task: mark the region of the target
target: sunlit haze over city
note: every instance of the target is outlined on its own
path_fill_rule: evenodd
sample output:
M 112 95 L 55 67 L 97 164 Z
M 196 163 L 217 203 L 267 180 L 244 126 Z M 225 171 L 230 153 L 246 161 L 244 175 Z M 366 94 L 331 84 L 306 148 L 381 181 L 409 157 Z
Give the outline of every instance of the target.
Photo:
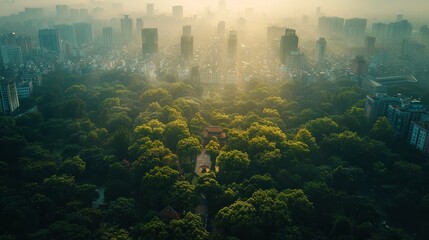
M 428 240 L 429 233 L 429 0 L 88 0 L 0 0 L 0 240 L 328 240 Z

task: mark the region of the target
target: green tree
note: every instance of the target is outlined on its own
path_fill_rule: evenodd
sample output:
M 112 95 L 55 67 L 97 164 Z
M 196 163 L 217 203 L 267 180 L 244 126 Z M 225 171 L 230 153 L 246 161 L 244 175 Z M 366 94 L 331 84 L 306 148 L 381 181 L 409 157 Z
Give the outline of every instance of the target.
M 179 141 L 186 138 L 190 137 L 190 133 L 186 122 L 180 120 L 176 120 L 171 122 L 170 122 L 166 125 L 164 133 L 164 144 L 170 149 L 174 151 L 176 150 L 176 147 Z
M 216 227 L 223 231 L 226 236 L 232 235 L 240 239 L 254 239 L 254 235 L 255 231 L 258 227 L 261 222 L 260 218 L 258 217 L 258 213 L 255 207 L 250 203 L 242 201 L 238 201 L 227 207 L 222 208 L 217 214 L 215 219 L 215 223 Z
M 75 156 L 70 159 L 65 160 L 61 165 L 60 168 L 60 170 L 62 173 L 77 177 L 81 176 L 84 172 L 85 170 L 86 164 L 79 156 Z
M 183 212 L 190 212 L 194 210 L 197 203 L 197 197 L 195 189 L 195 186 L 186 181 L 177 181 L 171 188 L 171 190 L 169 196 L 170 201 L 169 205 L 173 207 L 176 211 Z
M 231 151 L 221 151 L 219 155 L 216 160 L 219 167 L 219 178 L 226 182 L 230 183 L 240 181 L 244 176 L 244 174 L 247 170 L 250 164 L 250 161 L 247 153 L 244 153 L 237 150 L 233 150 Z
M 147 205 L 151 207 L 151 208 L 160 209 L 164 208 L 167 204 L 168 200 L 168 194 L 178 178 L 179 172 L 170 168 L 170 167 L 165 166 L 163 167 L 155 167 L 147 173 L 144 176 L 141 181 L 141 189 L 143 196 L 143 200 L 147 202 Z
M 188 212 L 182 219 L 178 220 L 172 220 L 167 227 L 168 231 L 170 235 L 170 239 L 175 240 L 204 240 L 208 239 L 208 233 L 203 226 L 201 222 L 201 218 L 197 215 L 190 212 Z
M 314 136 L 317 141 L 321 141 L 322 140 L 324 136 L 328 136 L 332 133 L 337 133 L 339 132 L 339 128 L 338 124 L 328 117 L 323 117 L 325 118 L 319 118 L 312 120 L 308 121 L 304 126 L 311 134 L 313 136 Z
M 387 144 L 391 144 L 394 139 L 394 132 L 393 128 L 389 122 L 388 121 L 386 117 L 380 117 L 374 124 L 370 132 L 371 137 L 377 140 L 383 141 L 387 143 Z
M 108 227 L 103 227 L 99 229 L 98 230 L 98 234 L 97 239 L 104 240 L 132 240 L 132 238 L 130 237 L 128 232 L 124 229 L 119 228 L 112 226 Z
M 308 130 L 304 128 L 301 128 L 296 135 L 294 140 L 297 141 L 307 144 L 307 145 L 312 152 L 319 150 L 319 146 L 317 144 L 316 140 Z
M 130 198 L 129 198 L 120 197 L 110 203 L 107 212 L 108 216 L 110 220 L 113 224 L 117 224 L 122 227 L 128 227 L 132 225 L 135 220 L 136 216 L 136 208 L 134 199 Z
M 147 223 L 143 225 L 142 230 L 142 237 L 138 239 L 143 240 L 167 240 L 169 236 L 169 233 L 168 233 L 166 224 L 161 220 L 156 217 Z

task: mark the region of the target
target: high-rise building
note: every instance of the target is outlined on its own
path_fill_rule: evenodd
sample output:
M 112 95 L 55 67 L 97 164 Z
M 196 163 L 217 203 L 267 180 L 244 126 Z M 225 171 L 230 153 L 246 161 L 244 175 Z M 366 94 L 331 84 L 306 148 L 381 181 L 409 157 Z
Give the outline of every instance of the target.
M 409 39 L 405 39 L 402 41 L 401 54 L 402 57 L 414 60 L 420 60 L 424 57 L 425 45 L 419 43 L 413 40 Z
M 219 23 L 218 21 L 217 28 L 217 35 L 222 38 L 225 37 L 226 30 L 225 21 L 220 21 Z
M 76 34 L 76 38 L 78 46 L 80 46 L 87 45 L 91 43 L 93 39 L 92 34 L 92 26 L 90 23 L 84 22 L 80 22 L 82 23 L 78 23 L 74 24 L 74 26 Z
M 413 121 L 411 122 L 410 131 L 410 135 L 408 141 L 408 143 L 426 155 L 429 155 L 429 122 L 427 121 Z
M 181 39 L 181 53 L 183 57 L 183 58 L 187 60 L 192 59 L 193 53 L 193 37 L 191 34 L 191 26 L 189 25 L 183 27 L 183 33 Z
M 284 27 L 274 26 L 270 26 L 268 27 L 267 28 L 267 42 L 268 46 L 272 48 L 275 52 L 278 52 L 280 47 L 280 40 L 285 31 L 285 29 Z
M 142 49 L 143 57 L 146 58 L 158 52 L 158 29 L 156 28 L 143 28 L 141 32 L 142 34 Z
M 336 34 L 341 34 L 343 33 L 344 25 L 344 18 L 336 17 L 329 17 L 323 16 L 318 19 L 318 25 L 319 35 L 327 37 Z
M 294 29 L 286 29 L 285 31 L 285 35 L 281 37 L 280 52 L 280 60 L 282 64 L 286 64 L 288 57 L 291 53 L 293 51 L 297 51 L 298 49 L 298 41 L 299 39 Z
M 35 18 L 40 18 L 44 17 L 44 9 L 42 8 L 30 8 L 26 7 L 24 11 L 24 15 L 28 18 L 34 19 Z
M 62 4 L 58 5 L 56 5 L 56 13 L 58 18 L 67 18 L 69 15 L 69 9 L 68 5 Z
M 368 68 L 367 63 L 364 57 L 362 56 L 357 56 L 353 59 L 351 69 L 352 73 L 353 73 L 357 76 L 362 76 L 366 74 L 368 72 Z
M 109 50 L 113 48 L 113 28 L 111 27 L 105 27 L 102 29 L 103 41 L 103 45 L 106 49 L 110 49 Z
M 76 31 L 74 26 L 73 25 L 69 25 L 64 24 L 60 25 L 57 25 L 53 27 L 58 31 L 58 34 L 61 41 L 70 43 L 75 45 L 77 44 Z
M 365 39 L 364 46 L 367 54 L 370 55 L 374 53 L 375 47 L 376 38 L 372 36 L 369 36 L 365 37 Z
M 154 15 L 154 4 L 152 3 L 148 3 L 146 9 L 147 7 L 147 16 L 149 17 L 153 17 Z
M 39 40 L 40 46 L 42 53 L 55 53 L 60 54 L 61 49 L 60 46 L 60 41 L 58 31 L 55 29 L 40 29 L 39 32 Z
M 386 39 L 388 35 L 388 24 L 382 23 L 373 23 L 372 25 L 371 34 L 378 39 L 382 40 L 382 41 L 386 40 Z
M 135 32 L 139 33 L 141 32 L 141 28 L 142 30 L 144 26 L 144 22 L 142 18 L 137 18 L 136 21 L 136 29 L 137 31 Z
M 367 19 L 355 18 L 351 18 L 353 19 L 349 19 L 345 20 L 344 29 L 344 34 L 347 39 L 352 40 L 362 41 L 365 35 L 367 22 Z
M 421 117 L 426 114 L 426 110 L 424 106 L 421 102 L 417 100 L 413 100 L 409 98 L 401 98 L 399 105 L 390 105 L 388 108 L 388 121 L 392 126 L 397 137 L 406 138 L 409 133 L 411 122 L 414 121 L 416 122 L 421 120 Z
M 0 35 L 0 46 L 19 46 L 21 49 L 23 55 L 27 55 L 31 53 L 32 52 L 34 48 L 34 44 L 31 37 L 27 36 L 18 36 L 16 33 L 12 32 L 12 33 Z
M 0 80 L 0 112 L 5 115 L 13 115 L 13 113 L 17 110 L 20 105 L 18 97 L 16 85 L 15 81 L 10 79 L 5 79 L 7 78 L 3 77 Z
M 301 69 L 305 68 L 306 64 L 306 59 L 305 54 L 297 50 L 298 51 L 291 51 L 291 53 L 290 54 L 285 57 L 287 57 L 286 62 L 287 66 L 291 68 L 297 69 Z
M 411 37 L 412 32 L 413 28 L 411 24 L 406 20 L 396 22 L 388 24 L 387 37 L 391 43 L 400 44 L 405 39 L 407 39 Z
M 79 9 L 71 8 L 69 12 L 70 13 L 70 17 L 74 20 L 79 18 Z
M 183 18 L 183 6 L 178 5 L 176 6 L 172 6 L 172 16 L 175 18 L 179 19 Z
M 193 66 L 191 69 L 191 83 L 194 84 L 200 84 L 200 74 L 199 67 L 197 66 Z
M 233 63 L 235 63 L 237 58 L 237 51 L 238 43 L 237 32 L 235 31 L 231 31 L 229 32 L 228 43 L 228 56 L 229 60 Z
M 192 34 L 192 29 L 191 25 L 185 25 L 184 27 L 183 25 L 182 31 L 182 35 L 185 36 L 191 36 Z
M 7 46 L 1 46 L 0 50 L 2 63 L 4 67 L 13 66 L 13 65 L 18 66 L 22 64 L 23 62 L 22 52 L 20 47 L 18 46 L 9 45 Z
M 419 39 L 421 44 L 425 45 L 427 49 L 428 47 L 429 49 L 429 27 L 426 25 L 425 25 L 420 28 L 419 37 L 421 38 Z
M 323 64 L 324 60 L 326 56 L 326 54 L 327 42 L 325 38 L 319 38 L 319 39 L 316 43 L 316 45 L 315 58 L 318 64 Z
M 375 95 L 369 96 L 369 95 L 366 97 L 364 113 L 369 123 L 374 123 L 378 118 L 383 117 L 387 117 L 388 113 L 388 109 L 390 105 L 398 105 L 400 102 L 400 96 L 390 96 L 386 94 L 380 93 L 376 93 Z
M 121 19 L 121 35 L 123 43 L 126 43 L 124 44 L 131 42 L 132 38 L 132 20 L 128 15 L 124 15 L 124 18 Z
M 84 18 L 88 17 L 88 9 L 85 9 L 83 8 L 79 10 L 80 18 L 84 19 Z

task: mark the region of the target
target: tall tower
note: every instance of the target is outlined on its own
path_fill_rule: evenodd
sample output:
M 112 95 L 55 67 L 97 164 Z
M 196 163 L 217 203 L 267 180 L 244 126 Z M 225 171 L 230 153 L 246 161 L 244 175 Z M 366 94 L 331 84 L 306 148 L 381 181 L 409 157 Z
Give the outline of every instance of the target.
M 62 4 L 60 5 L 56 5 L 56 13 L 58 18 L 67 18 L 69 15 L 69 9 L 68 5 Z
M 367 23 L 367 19 L 354 18 L 345 20 L 344 29 L 344 31 L 345 37 L 351 40 L 358 40 L 362 41 L 365 35 L 366 27 Z
M 326 54 L 327 40 L 326 42 L 325 38 L 319 38 L 316 43 L 316 47 L 315 58 L 318 64 L 323 64 Z
M 142 50 L 143 58 L 147 58 L 154 54 L 158 52 L 158 29 L 156 28 L 143 28 L 141 32 L 142 34 Z
M 372 36 L 369 36 L 365 37 L 365 39 L 364 46 L 368 55 L 370 55 L 374 53 L 375 47 L 376 38 Z
M 283 35 L 281 39 L 280 52 L 280 60 L 282 64 L 285 64 L 287 60 L 288 56 L 290 56 L 292 51 L 297 51 L 298 49 L 298 41 L 299 39 L 294 29 L 286 29 L 285 34 L 286 35 Z
M 58 31 L 55 29 L 40 29 L 39 32 L 39 39 L 40 47 L 42 51 L 42 53 L 53 53 L 60 54 L 60 49 L 61 51 Z
M 106 49 L 110 49 L 109 50 L 113 48 L 113 28 L 111 27 L 105 27 L 102 29 L 103 41 L 103 45 Z
M 63 24 L 62 25 L 58 25 L 54 26 L 57 31 L 58 31 L 59 37 L 61 40 L 75 45 L 77 44 L 77 41 L 75 28 L 73 25 L 69 25 Z
M 183 33 L 181 39 L 181 53 L 183 57 L 185 60 L 189 60 L 192 59 L 193 53 L 193 37 L 191 34 L 191 26 L 189 25 L 187 25 L 183 27 Z
M 130 16 L 128 15 L 124 15 L 124 18 L 121 19 L 121 34 L 123 43 L 127 44 L 127 43 L 131 42 L 132 38 L 132 19 L 128 17 Z
M 225 29 L 226 29 L 225 25 L 225 21 L 220 21 L 219 23 L 218 21 L 217 28 L 217 35 L 222 38 L 226 37 L 225 36 Z
M 147 7 L 147 16 L 149 17 L 153 17 L 154 15 L 154 4 L 152 3 L 148 3 L 146 9 Z
M 367 68 L 367 64 L 365 58 L 362 56 L 357 56 L 353 59 L 352 64 L 352 69 L 351 69 L 354 74 L 358 76 L 361 76 L 366 74 L 368 69 Z
M 136 21 L 136 27 L 137 33 L 141 32 L 141 28 L 142 30 L 144 26 L 144 22 L 142 18 L 137 18 Z
M 172 16 L 177 19 L 179 19 L 183 18 L 183 6 L 179 5 L 175 6 L 173 6 L 172 9 Z
M 21 47 L 17 46 L 10 45 L 8 46 L 1 46 L 0 51 L 1 55 L 0 56 L 2 61 L 1 61 L 5 67 L 13 65 L 17 65 L 18 66 L 22 64 L 23 63 L 22 52 Z
M 90 23 L 82 22 L 80 23 L 78 23 L 74 24 L 75 29 L 76 33 L 76 37 L 78 46 L 86 45 L 92 42 L 93 38 L 92 37 L 92 27 Z
M 237 53 L 237 47 L 238 43 L 237 32 L 235 31 L 231 31 L 229 32 L 228 43 L 228 56 L 229 60 L 233 63 L 236 63 Z

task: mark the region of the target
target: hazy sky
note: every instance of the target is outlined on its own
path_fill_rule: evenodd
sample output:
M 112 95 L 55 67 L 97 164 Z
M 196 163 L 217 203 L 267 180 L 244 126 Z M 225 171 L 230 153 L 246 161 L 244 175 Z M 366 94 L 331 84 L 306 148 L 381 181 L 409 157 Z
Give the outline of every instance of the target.
M 354 17 L 359 16 L 371 18 L 378 18 L 386 16 L 392 16 L 392 20 L 396 14 L 401 13 L 410 18 L 414 15 L 423 16 L 427 15 L 429 8 L 429 0 L 226 0 L 226 5 L 229 10 L 236 12 L 243 12 L 245 8 L 253 8 L 256 10 L 263 11 L 267 14 L 290 16 L 314 15 L 316 7 L 321 7 L 321 11 L 327 15 L 335 15 L 345 17 Z M 216 11 L 219 0 L 153 0 L 149 1 L 145 0 L 108 0 L 107 3 L 120 2 L 124 4 L 125 10 L 135 10 L 140 9 L 144 12 L 147 2 L 153 2 L 157 11 L 167 12 L 171 11 L 171 5 L 183 5 L 185 15 L 194 14 L 197 10 L 201 10 L 208 6 L 214 11 Z M 26 6 L 51 6 L 52 11 L 55 4 L 66 4 L 89 3 L 89 0 L 0 0 L 0 14 L 5 15 L 22 10 Z M 106 2 L 105 0 L 97 2 Z

